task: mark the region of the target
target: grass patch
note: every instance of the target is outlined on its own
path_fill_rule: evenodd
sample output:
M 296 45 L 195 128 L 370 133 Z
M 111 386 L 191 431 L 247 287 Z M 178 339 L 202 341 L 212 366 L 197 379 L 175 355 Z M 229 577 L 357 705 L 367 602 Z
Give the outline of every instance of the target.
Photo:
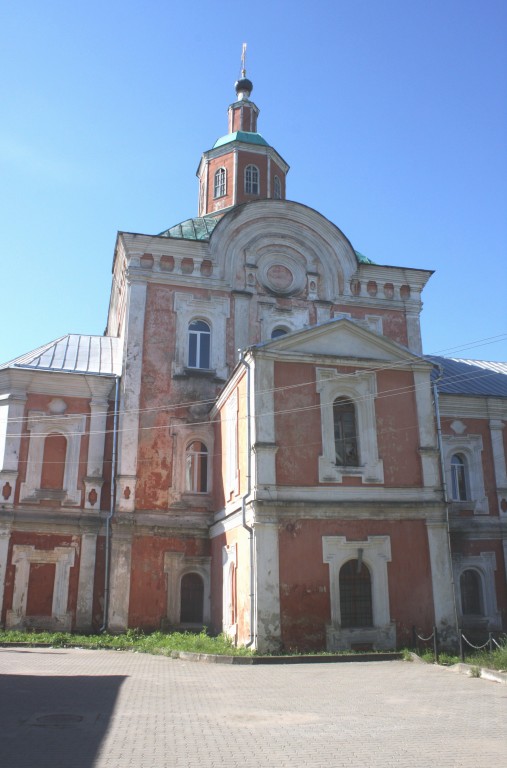
M 74 647 L 94 649 L 107 649 L 124 650 L 161 655 L 169 655 L 174 651 L 181 651 L 221 655 L 250 656 L 253 652 L 243 647 L 235 647 L 229 638 L 224 635 L 210 637 L 205 630 L 197 634 L 188 632 L 176 632 L 168 634 L 160 632 L 145 634 L 142 630 L 130 629 L 123 634 L 115 635 L 108 634 L 88 635 L 80 635 L 71 633 L 31 632 L 15 630 L 0 630 L 0 643 L 8 643 L 47 644 L 52 647 Z
M 478 668 L 482 667 L 495 670 L 507 672 L 507 640 L 504 644 L 497 648 L 492 652 L 485 650 L 478 652 L 467 654 L 464 662 Z M 461 661 L 460 656 L 442 652 L 439 656 L 439 663 L 443 665 L 452 665 Z M 428 663 L 434 663 L 434 655 L 432 650 L 427 650 L 419 653 L 420 658 Z

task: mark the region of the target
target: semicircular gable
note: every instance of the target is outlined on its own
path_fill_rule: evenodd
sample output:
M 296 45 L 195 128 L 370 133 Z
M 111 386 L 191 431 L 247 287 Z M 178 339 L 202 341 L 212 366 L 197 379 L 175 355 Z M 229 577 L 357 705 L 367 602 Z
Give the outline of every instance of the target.
M 316 211 L 298 203 L 274 200 L 263 200 L 239 206 L 226 213 L 215 229 L 210 241 L 211 254 L 221 276 L 230 286 L 232 290 L 255 291 L 257 286 L 277 295 L 296 295 L 307 294 L 313 298 L 333 302 L 339 295 L 350 295 L 350 279 L 357 270 L 357 258 L 349 241 L 337 227 Z

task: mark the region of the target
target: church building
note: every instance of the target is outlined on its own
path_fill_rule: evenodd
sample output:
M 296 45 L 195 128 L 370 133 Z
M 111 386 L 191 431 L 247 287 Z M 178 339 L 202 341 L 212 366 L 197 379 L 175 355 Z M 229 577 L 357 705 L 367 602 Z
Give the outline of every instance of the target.
M 115 248 L 110 300 L 105 336 L 66 335 L 0 366 L 0 626 L 10 628 L 43 628 L 63 631 L 208 629 L 261 652 L 285 650 L 393 649 L 410 643 L 412 628 L 429 635 L 435 625 L 444 641 L 453 642 L 460 626 L 474 632 L 507 630 L 507 364 L 424 357 L 420 329 L 421 295 L 432 273 L 425 269 L 377 265 L 356 251 L 341 229 L 312 208 L 287 199 L 288 162 L 258 132 L 259 109 L 251 99 L 253 86 L 244 69 L 228 112 L 228 132 L 203 153 L 197 172 L 199 187 L 198 215 L 155 235 L 119 232 Z

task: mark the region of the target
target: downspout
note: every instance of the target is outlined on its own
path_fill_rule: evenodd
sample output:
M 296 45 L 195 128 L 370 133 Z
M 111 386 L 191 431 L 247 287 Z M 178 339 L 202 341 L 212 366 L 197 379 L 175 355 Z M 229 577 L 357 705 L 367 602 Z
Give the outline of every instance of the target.
M 119 392 L 120 376 L 115 376 L 115 396 L 113 426 L 113 438 L 110 491 L 110 507 L 106 517 L 105 546 L 105 565 L 103 623 L 98 632 L 106 632 L 108 624 L 109 602 L 110 552 L 110 543 L 111 521 L 114 514 L 115 506 L 116 484 L 116 461 L 118 422 Z
M 446 519 L 447 539 L 451 577 L 451 584 L 453 600 L 454 614 L 456 633 L 458 637 L 459 631 L 459 627 L 453 564 L 452 559 L 451 536 L 450 532 L 449 501 L 443 451 L 441 423 L 440 415 L 439 400 L 438 383 L 443 375 L 442 367 L 438 365 L 439 371 L 439 375 L 433 383 L 433 392 L 435 409 L 437 432 L 437 436 L 442 482 L 442 492 L 446 513 Z
M 248 643 L 246 643 L 246 647 L 253 646 L 255 639 L 255 631 L 254 627 L 255 621 L 254 611 L 255 607 L 255 591 L 254 530 L 246 521 L 246 503 L 251 493 L 251 409 L 250 404 L 251 382 L 251 370 L 250 365 L 246 360 L 240 349 L 240 362 L 246 369 L 247 393 L 246 399 L 247 443 L 247 489 L 241 500 L 242 508 L 242 525 L 249 535 L 250 563 L 250 592 L 249 596 L 250 604 L 250 638 Z

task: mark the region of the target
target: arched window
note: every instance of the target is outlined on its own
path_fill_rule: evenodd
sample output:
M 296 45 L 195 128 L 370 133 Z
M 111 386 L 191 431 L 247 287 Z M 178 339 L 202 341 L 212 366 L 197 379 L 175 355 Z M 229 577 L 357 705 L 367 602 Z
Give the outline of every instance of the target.
M 181 580 L 180 623 L 202 624 L 203 618 L 204 584 L 202 577 L 199 574 L 191 572 L 184 575 Z
M 209 369 L 210 365 L 211 332 L 210 327 L 207 323 L 201 320 L 195 320 L 189 324 L 188 355 L 188 367 L 192 368 Z
M 281 188 L 280 178 L 276 175 L 274 176 L 273 195 L 274 199 L 282 199 Z
M 277 327 L 272 330 L 271 334 L 271 338 L 274 339 L 282 336 L 287 334 L 288 333 L 287 329 L 286 329 L 282 327 Z
M 341 626 L 345 628 L 354 627 L 373 627 L 372 596 L 370 573 L 366 565 L 356 559 L 347 562 L 341 567 L 339 576 L 340 602 Z
M 222 167 L 215 172 L 214 179 L 214 198 L 222 197 L 226 195 L 226 169 Z
M 461 603 L 463 615 L 483 615 L 482 591 L 481 582 L 481 578 L 478 572 L 473 569 L 467 569 L 461 574 L 460 581 Z
M 259 193 L 259 171 L 257 167 L 253 165 L 248 165 L 245 169 L 245 194 L 258 195 Z
M 334 433 L 336 465 L 341 466 L 358 466 L 358 446 L 356 426 L 355 409 L 353 402 L 344 397 L 339 397 L 334 401 L 333 406 Z
M 205 444 L 199 441 L 193 441 L 188 446 L 186 452 L 186 468 L 185 487 L 188 492 L 197 493 L 206 493 L 208 490 L 208 450 Z
M 465 501 L 469 499 L 468 468 L 466 459 L 463 455 L 458 453 L 453 455 L 451 459 L 451 472 L 452 494 L 452 499 L 455 501 Z
M 63 434 L 53 433 L 46 436 L 44 443 L 43 459 L 40 486 L 41 489 L 62 490 L 64 487 L 64 481 L 65 467 L 67 448 L 67 439 Z

